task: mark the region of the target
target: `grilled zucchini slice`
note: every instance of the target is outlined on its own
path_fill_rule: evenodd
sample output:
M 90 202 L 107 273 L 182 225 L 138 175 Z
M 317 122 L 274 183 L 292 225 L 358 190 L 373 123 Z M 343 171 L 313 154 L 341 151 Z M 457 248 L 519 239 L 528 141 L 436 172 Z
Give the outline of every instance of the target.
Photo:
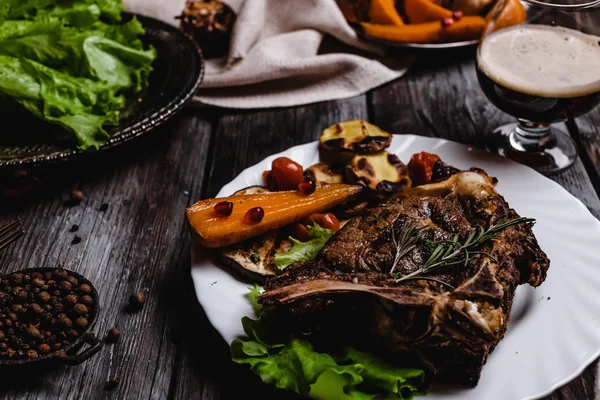
M 392 140 L 392 135 L 376 126 L 363 120 L 351 120 L 336 124 L 324 130 L 321 134 L 319 148 L 321 157 L 324 161 L 331 162 L 339 162 L 345 164 L 351 159 L 354 154 L 367 154 L 381 151 L 389 147 Z
M 307 168 L 304 172 L 304 178 L 313 182 L 318 186 L 328 184 L 344 183 L 344 171 L 343 166 L 337 166 L 327 163 L 319 163 Z
M 352 183 L 361 184 L 378 193 L 385 194 L 398 192 L 411 187 L 411 181 L 408 174 L 408 168 L 396 155 L 383 151 L 374 154 L 364 155 L 356 155 L 346 167 L 346 177 Z

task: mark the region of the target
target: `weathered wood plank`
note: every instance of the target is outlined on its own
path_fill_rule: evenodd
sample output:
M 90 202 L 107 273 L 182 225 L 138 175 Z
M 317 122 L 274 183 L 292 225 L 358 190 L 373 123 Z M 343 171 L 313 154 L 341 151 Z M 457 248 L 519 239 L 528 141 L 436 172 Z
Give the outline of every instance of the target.
M 224 114 L 219 121 L 213 149 L 213 158 L 205 191 L 197 198 L 214 196 L 222 186 L 228 182 L 244 169 L 272 154 L 286 149 L 290 147 L 317 139 L 322 129 L 341 120 L 367 118 L 366 95 L 348 99 L 286 109 L 266 110 Z M 194 318 L 180 319 L 182 340 L 173 397 L 179 399 L 271 399 L 297 398 L 297 396 L 277 391 L 271 386 L 265 385 L 245 367 L 236 365 L 231 362 L 228 346 L 208 323 L 202 312 L 198 310 L 192 314 Z M 185 302 L 188 306 L 196 302 L 189 279 L 189 258 L 181 264 L 181 270 L 187 269 L 183 277 L 182 284 L 187 278 Z
M 514 118 L 497 110 L 487 99 L 479 87 L 475 73 L 474 58 L 474 49 L 424 55 L 407 75 L 401 79 L 374 91 L 370 95 L 373 113 L 371 121 L 394 133 L 410 133 L 427 136 L 444 137 L 458 142 L 474 144 L 482 147 L 484 140 L 483 134 L 504 123 L 511 122 Z M 600 217 L 600 201 L 581 161 L 579 159 L 570 170 L 551 177 L 584 203 L 596 217 Z M 552 395 L 550 399 L 570 399 L 591 398 L 590 394 L 595 393 L 597 363 L 593 364 L 578 378 Z M 592 131 L 588 125 L 586 132 Z
M 52 186 L 48 192 L 30 198 L 1 204 L 5 215 L 20 215 L 28 233 L 0 255 L 0 272 L 7 272 L 26 267 L 52 267 L 64 262 L 65 268 L 77 271 L 95 283 L 100 295 L 102 310 L 93 331 L 103 336 L 110 327 L 116 326 L 123 332 L 118 344 L 106 346 L 101 352 L 84 364 L 76 367 L 57 369 L 33 378 L 8 380 L 3 378 L 0 398 L 32 398 L 90 399 L 94 398 L 161 399 L 167 398 L 177 346 L 167 337 L 174 318 L 171 299 L 177 291 L 171 278 L 186 242 L 181 240 L 185 230 L 183 211 L 192 197 L 200 192 L 211 130 L 210 121 L 193 113 L 185 112 L 159 130 L 122 148 L 80 163 L 59 168 L 53 177 Z M 129 296 L 133 291 L 145 291 L 147 300 L 142 312 L 131 314 L 123 311 Z M 86 198 L 80 205 L 69 208 L 62 204 L 74 186 L 82 190 Z M 105 392 L 105 381 L 117 376 L 120 382 L 114 391 Z M 71 241 L 76 234 L 82 238 L 81 243 L 72 246 Z M 78 233 L 69 233 L 72 224 L 80 225 Z M 104 202 L 110 207 L 104 212 L 98 210 Z
M 594 110 L 576 119 L 574 124 L 569 124 L 570 130 L 575 138 L 579 145 L 579 152 L 593 184 L 599 194 L 600 192 L 600 107 L 596 107 Z

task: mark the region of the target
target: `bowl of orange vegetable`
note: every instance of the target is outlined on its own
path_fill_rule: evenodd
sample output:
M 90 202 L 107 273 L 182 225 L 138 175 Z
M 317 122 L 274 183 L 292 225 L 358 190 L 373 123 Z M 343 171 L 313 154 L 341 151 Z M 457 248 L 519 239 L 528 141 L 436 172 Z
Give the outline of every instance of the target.
M 504 1 L 510 4 L 502 9 L 503 14 L 500 18 L 504 20 L 505 26 L 514 25 L 524 22 L 526 18 L 526 7 L 518 0 L 353 0 L 338 0 L 338 4 L 345 18 L 362 38 L 396 47 L 423 48 L 440 48 L 463 47 L 477 44 L 493 11 L 496 1 Z

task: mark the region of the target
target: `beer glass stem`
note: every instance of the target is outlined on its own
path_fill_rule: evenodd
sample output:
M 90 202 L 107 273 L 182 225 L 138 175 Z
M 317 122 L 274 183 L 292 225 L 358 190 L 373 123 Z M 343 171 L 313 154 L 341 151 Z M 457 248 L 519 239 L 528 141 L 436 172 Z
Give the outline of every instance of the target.
M 549 124 L 541 123 L 518 119 L 518 123 L 509 138 L 510 144 L 515 150 L 523 152 L 544 152 L 548 146 L 548 142 L 553 139 Z

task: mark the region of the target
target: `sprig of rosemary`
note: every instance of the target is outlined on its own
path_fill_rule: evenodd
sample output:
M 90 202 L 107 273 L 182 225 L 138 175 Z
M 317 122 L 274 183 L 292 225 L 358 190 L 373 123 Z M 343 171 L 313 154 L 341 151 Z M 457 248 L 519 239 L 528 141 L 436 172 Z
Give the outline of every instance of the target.
M 486 242 L 497 238 L 496 234 L 508 227 L 522 223 L 530 223 L 535 222 L 535 219 L 523 217 L 513 219 L 492 225 L 487 229 L 479 227 L 471 233 L 463 243 L 460 243 L 458 236 L 454 236 L 452 240 L 445 241 L 436 246 L 436 247 L 422 267 L 412 273 L 399 277 L 396 281 L 397 283 L 409 280 L 416 280 L 420 279 L 433 280 L 453 288 L 453 286 L 440 280 L 422 276 L 442 268 L 460 264 L 466 266 L 470 260 L 470 256 L 476 254 L 482 254 L 497 262 L 490 254 L 475 250 L 480 246 Z M 421 234 L 419 230 L 415 236 L 410 237 L 409 243 L 412 251 Z M 392 270 L 401 257 L 397 255 Z M 401 249 L 405 246 L 400 242 L 396 247 Z
M 416 243 L 420 236 L 421 229 L 413 222 L 408 220 L 404 222 L 399 234 L 399 238 L 396 238 L 393 222 L 391 227 L 392 235 L 392 239 L 393 243 L 396 248 L 396 252 L 389 274 L 393 274 L 396 267 L 401 259 L 416 247 Z

